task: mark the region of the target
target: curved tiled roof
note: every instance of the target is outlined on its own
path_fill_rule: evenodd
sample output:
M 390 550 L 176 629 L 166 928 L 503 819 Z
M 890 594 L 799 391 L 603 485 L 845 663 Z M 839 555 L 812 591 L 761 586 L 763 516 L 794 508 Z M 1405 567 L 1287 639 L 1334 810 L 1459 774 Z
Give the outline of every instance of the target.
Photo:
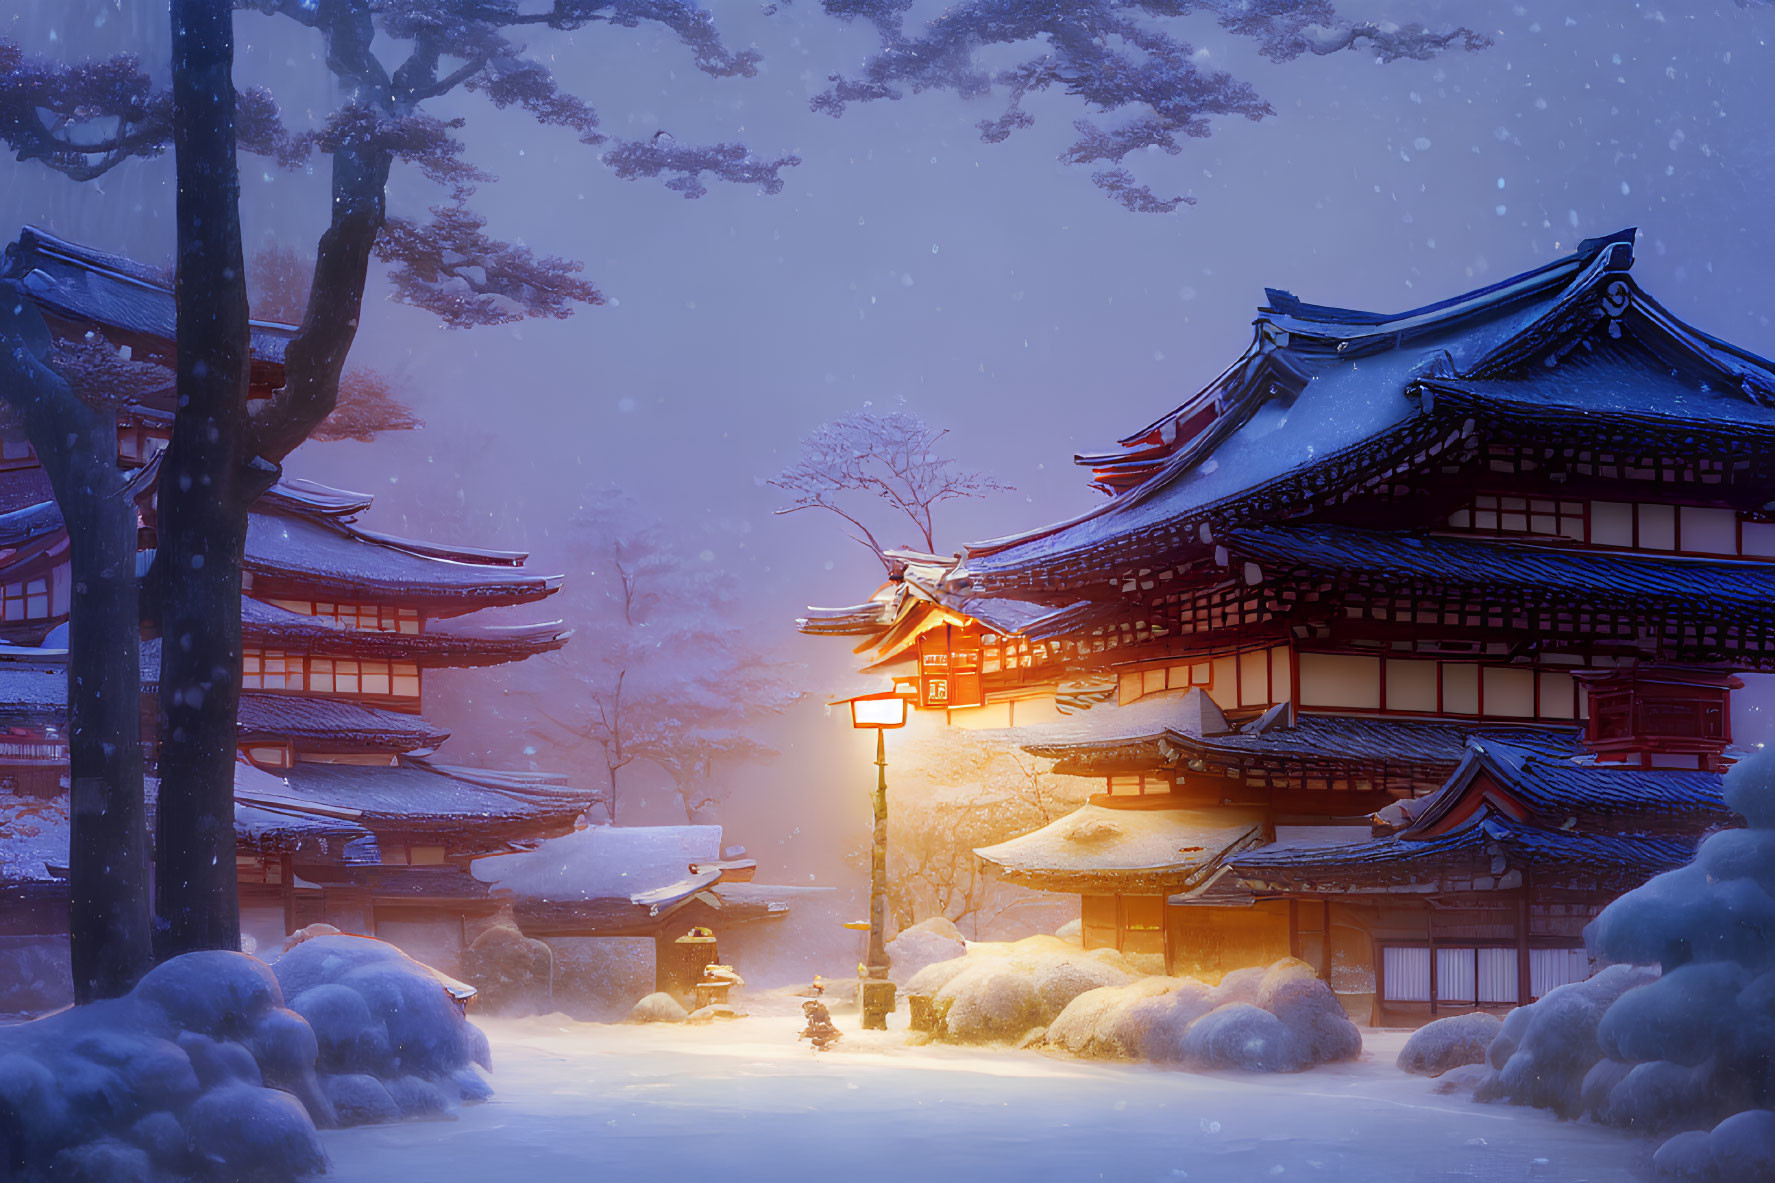
M 242 742 L 292 740 L 301 745 L 327 744 L 352 749 L 366 748 L 404 752 L 435 749 L 447 739 L 451 732 L 416 715 L 379 709 L 339 697 L 249 691 L 241 693 L 237 732 Z
M 1461 829 L 1424 840 L 1395 836 L 1341 846 L 1264 847 L 1232 855 L 1228 861 L 1239 878 L 1256 882 L 1335 883 L 1348 877 L 1410 880 L 1434 873 L 1436 868 L 1459 866 L 1487 856 L 1502 856 L 1516 866 L 1584 869 L 1635 875 L 1641 878 L 1691 861 L 1699 841 L 1698 837 L 1629 833 L 1609 834 L 1577 833 L 1549 830 L 1489 811 Z
M 561 621 L 498 625 L 463 622 L 430 622 L 424 632 L 413 633 L 349 628 L 328 617 L 304 615 L 249 597 L 242 597 L 242 632 L 247 642 L 312 652 L 413 660 L 429 666 L 469 666 L 513 661 L 561 648 L 573 634 Z
M 339 521 L 277 512 L 251 514 L 243 567 L 257 576 L 286 580 L 338 598 L 453 600 L 479 606 L 522 603 L 540 599 L 560 588 L 561 577 L 540 575 L 513 566 L 507 561 L 469 561 L 436 557 L 436 548 L 403 548 L 397 541 L 383 536 L 369 536 Z
M 567 827 L 587 808 L 592 795 L 560 784 L 555 778 L 498 772 L 477 775 L 475 770 L 449 768 L 404 758 L 394 765 L 375 766 L 302 762 L 278 773 L 291 800 L 332 809 L 353 811 L 360 822 L 371 829 L 381 826 L 410 830 L 460 831 L 466 822 L 481 826 L 507 823 Z
M 1259 563 L 1329 575 L 1411 577 L 1437 583 L 1510 586 L 1532 591 L 1577 594 L 1605 600 L 1648 599 L 1760 609 L 1775 603 L 1775 563 L 1659 557 L 1567 547 L 1546 547 L 1368 530 L 1323 523 L 1299 525 L 1246 527 L 1228 531 L 1223 541 L 1228 551 Z

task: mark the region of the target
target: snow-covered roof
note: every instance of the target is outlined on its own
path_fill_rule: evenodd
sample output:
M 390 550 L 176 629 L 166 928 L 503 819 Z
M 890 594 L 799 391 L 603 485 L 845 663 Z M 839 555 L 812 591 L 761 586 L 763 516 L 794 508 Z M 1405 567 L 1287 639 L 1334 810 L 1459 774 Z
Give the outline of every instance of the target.
M 1660 601 L 1712 606 L 1740 613 L 1745 608 L 1763 609 L 1775 602 L 1775 563 L 1624 554 L 1360 529 L 1324 523 L 1244 527 L 1226 532 L 1223 541 L 1228 552 L 1277 570 L 1352 576 L 1370 575 L 1391 580 L 1418 580 L 1441 584 L 1515 588 L 1542 595 L 1566 593 L 1591 602 L 1598 600 Z
M 289 740 L 308 745 L 320 743 L 354 749 L 382 749 L 401 752 L 435 749 L 451 735 L 449 731 L 416 715 L 370 707 L 344 697 L 249 691 L 241 693 L 237 732 L 242 742 Z
M 1481 738 L 1520 746 L 1545 755 L 1567 755 L 1577 750 L 1577 729 L 1571 725 L 1529 726 L 1373 717 L 1299 714 L 1290 722 L 1275 715 L 1233 726 L 1200 687 L 1155 692 L 1127 704 L 1097 706 L 1061 722 L 981 733 L 995 740 L 1014 743 L 1035 755 L 1071 763 L 1107 755 L 1152 760 L 1155 767 L 1189 756 L 1235 765 L 1261 760 L 1330 761 L 1453 769 L 1467 752 L 1470 739 Z
M 1011 881 L 1048 890 L 1177 890 L 1185 888 L 1216 866 L 1227 852 L 1261 839 L 1263 819 L 1261 809 L 1148 807 L 1140 806 L 1123 807 L 1089 804 L 1030 833 L 974 851 L 979 857 L 998 866 Z
M 248 848 L 289 850 L 302 849 L 345 863 L 374 863 L 380 860 L 375 838 L 350 809 L 330 808 L 292 793 L 285 782 L 273 774 L 241 761 L 234 766 L 234 818 L 237 840 Z M 70 838 L 68 799 L 65 794 L 51 798 L 0 796 L 0 885 L 66 883 Z M 151 822 L 157 807 L 159 779 L 151 776 L 144 779 L 145 798 Z
M 1652 769 L 1595 762 L 1593 757 L 1559 759 L 1504 743 L 1475 739 L 1442 788 L 1413 805 L 1398 833 L 1407 838 L 1434 834 L 1452 828 L 1483 806 L 1502 809 L 1521 820 L 1532 820 L 1558 828 L 1585 819 L 1609 818 L 1609 826 L 1677 826 L 1725 822 L 1732 817 L 1723 797 L 1723 773 L 1696 769 Z
M 1694 856 L 1700 835 L 1622 832 L 1600 833 L 1547 829 L 1486 808 L 1458 830 L 1422 839 L 1393 836 L 1345 846 L 1267 846 L 1235 854 L 1228 860 L 1235 876 L 1251 886 L 1286 885 L 1299 889 L 1317 887 L 1327 889 L 1432 882 L 1449 873 L 1501 877 L 1509 870 L 1534 869 L 1548 877 L 1542 883 L 1556 882 L 1563 872 L 1585 882 L 1608 877 L 1635 884 L 1658 872 L 1688 863 Z
M 589 794 L 560 785 L 556 778 L 506 772 L 486 772 L 432 764 L 420 759 L 402 757 L 394 765 L 364 765 L 300 761 L 274 778 L 283 786 L 274 792 L 293 806 L 336 811 L 371 828 L 452 832 L 471 824 L 477 831 L 506 824 L 566 828 L 589 805 Z
M 691 863 L 712 863 L 720 859 L 722 828 L 714 825 L 653 827 L 593 826 L 540 842 L 534 850 L 477 858 L 470 866 L 476 879 L 521 897 L 553 902 L 611 899 L 647 904 L 649 895 L 672 889 L 692 878 Z M 708 872 L 703 887 L 712 886 L 720 877 L 718 872 Z
M 477 605 L 522 603 L 542 598 L 559 589 L 561 577 L 540 575 L 512 566 L 506 559 L 469 561 L 466 551 L 450 550 L 460 558 L 439 557 L 441 548 L 363 531 L 336 518 L 279 512 L 254 512 L 250 518 L 243 566 L 257 577 L 287 581 L 342 598 L 389 598 L 463 600 Z
M 561 648 L 574 633 L 559 620 L 531 623 L 497 624 L 455 620 L 430 622 L 423 632 L 355 629 L 330 618 L 302 614 L 247 596 L 242 599 L 242 637 L 247 643 L 312 652 L 412 660 L 426 666 L 471 666 L 517 660 Z
M 169 360 L 176 335 L 177 306 L 166 276 L 127 257 L 76 244 L 38 228 L 27 226 L 5 252 L 4 275 L 17 280 L 44 310 L 70 320 L 96 325 L 118 334 L 158 341 Z M 250 325 L 250 346 L 256 381 L 278 383 L 287 344 L 297 332 L 296 326 L 254 320 Z
M 1071 754 L 1082 749 L 1125 746 L 1185 735 L 1201 736 L 1221 734 L 1232 730 L 1219 706 L 1199 687 L 1157 691 L 1123 705 L 1105 704 L 1081 712 L 1065 720 L 993 733 L 1013 740 L 1032 754 L 1051 757 Z
M 1584 243 L 1575 254 L 1486 288 L 1399 315 L 1380 315 L 1308 304 L 1272 290 L 1249 348 L 1234 365 L 1171 413 L 1121 441 L 1123 452 L 1083 456 L 1120 495 L 1066 521 L 972 546 L 947 581 L 950 591 L 1018 595 L 1016 589 L 1061 588 L 1107 563 L 1157 560 L 1154 539 L 1175 548 L 1209 540 L 1197 533 L 1217 514 L 1236 522 L 1274 516 L 1238 508 L 1379 447 L 1422 448 L 1421 425 L 1433 415 L 1437 392 L 1489 391 L 1529 412 L 1569 410 L 1775 428 L 1775 364 L 1684 325 L 1631 282 L 1631 230 Z M 1635 343 L 1586 369 L 1598 318 L 1611 318 L 1612 335 Z

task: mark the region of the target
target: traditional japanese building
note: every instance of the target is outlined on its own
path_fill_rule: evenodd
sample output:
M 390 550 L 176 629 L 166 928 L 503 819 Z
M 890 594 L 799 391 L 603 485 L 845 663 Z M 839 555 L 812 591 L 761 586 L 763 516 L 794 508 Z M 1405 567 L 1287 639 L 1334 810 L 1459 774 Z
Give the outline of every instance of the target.
M 1683 324 L 1631 278 L 1633 231 L 1583 242 L 1573 254 L 1485 288 L 1394 316 L 1322 306 L 1270 289 L 1246 352 L 1201 391 L 1103 453 L 1077 457 L 1107 499 L 1066 522 L 971 547 L 958 558 L 913 560 L 864 606 L 810 612 L 805 631 L 847 635 L 922 708 L 981 714 L 1062 771 L 1103 777 L 1105 791 L 1075 815 L 978 853 L 1018 883 L 1080 894 L 1087 942 L 1163 952 L 1178 972 L 1210 972 L 1291 952 L 1315 963 L 1352 1005 L 1393 1020 L 1465 1006 L 1516 1004 L 1586 972 L 1581 926 L 1610 895 L 1688 857 L 1705 829 L 1730 823 L 1718 787 L 1731 754 L 1730 697 L 1739 673 L 1775 668 L 1775 364 Z M 1086 674 L 1113 675 L 1117 703 L 1023 729 L 1023 702 Z
M 370 497 L 285 477 L 251 511 L 243 573 L 243 673 L 235 795 L 243 930 L 273 947 L 297 927 L 319 921 L 392 940 L 431 963 L 453 972 L 474 923 L 515 902 L 471 873 L 473 860 L 527 849 L 581 826 L 593 794 L 556 775 L 462 767 L 438 754 L 449 733 L 421 716 L 426 680 L 435 669 L 516 661 L 561 647 L 570 635 L 558 619 L 518 625 L 486 622 L 484 611 L 535 604 L 557 592 L 562 579 L 529 570 L 525 555 L 401 539 L 362 526 Z M 66 932 L 68 537 L 39 465 L 23 433 L 7 428 L 0 466 L 0 678 L 0 944 Z M 171 293 L 148 268 L 28 229 L 7 252 L 3 273 L 23 285 L 65 342 L 100 342 L 131 360 L 170 361 L 175 316 Z M 148 383 L 118 405 L 119 464 L 134 471 L 144 572 L 155 548 L 155 473 L 172 421 L 173 390 Z M 260 397 L 282 385 L 282 351 L 293 327 L 254 323 L 252 392 Z M 160 641 L 149 637 L 142 653 L 144 736 L 153 736 Z M 663 910 L 622 900 L 621 933 L 662 926 L 680 907 Z M 749 866 L 715 859 L 680 905 L 726 876 L 749 878 Z M 596 935 L 601 929 L 569 906 L 549 916 L 553 924 Z M 761 898 L 735 911 L 770 917 L 783 909 Z M 148 739 L 152 817 L 154 746 Z M 692 923 L 702 904 L 675 919 Z

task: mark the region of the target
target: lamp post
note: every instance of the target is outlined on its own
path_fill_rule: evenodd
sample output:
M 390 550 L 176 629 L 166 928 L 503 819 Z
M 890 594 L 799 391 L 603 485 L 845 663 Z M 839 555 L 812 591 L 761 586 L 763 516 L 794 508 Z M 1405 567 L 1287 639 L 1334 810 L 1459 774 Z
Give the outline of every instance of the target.
M 849 700 L 854 729 L 876 731 L 878 780 L 873 795 L 873 823 L 869 942 L 865 972 L 859 983 L 859 1003 L 864 1029 L 886 1030 L 886 1015 L 894 1009 L 895 984 L 888 978 L 889 959 L 885 949 L 887 823 L 885 730 L 904 726 L 907 718 L 907 699 L 895 691 L 857 697 Z

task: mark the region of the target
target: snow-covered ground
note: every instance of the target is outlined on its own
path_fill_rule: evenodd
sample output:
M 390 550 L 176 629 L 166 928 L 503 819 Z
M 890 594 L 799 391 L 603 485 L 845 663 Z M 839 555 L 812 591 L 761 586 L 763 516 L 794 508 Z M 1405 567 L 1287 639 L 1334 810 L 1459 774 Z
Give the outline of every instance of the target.
M 1136 1065 L 1093 1063 L 1013 1050 L 906 1045 L 903 1009 L 888 1033 L 861 1033 L 854 1014 L 833 1014 L 845 1036 L 832 1051 L 816 1054 L 799 1040 L 800 1000 L 777 995 L 747 1000 L 751 1017 L 710 1026 L 580 1024 L 558 1017 L 478 1021 L 493 1041 L 496 1097 L 448 1123 L 369 1127 L 324 1134 L 333 1183 L 442 1183 L 717 1180 L 886 1182 L 1207 1181 L 1245 1183 L 1307 1179 L 1378 1183 L 1453 1180 L 1629 1181 L 1648 1177 L 1651 1143 L 1592 1125 L 1557 1121 L 1546 1113 L 1435 1094 L 1433 1081 L 1406 1075 L 1392 1065 L 1407 1033 L 1366 1031 L 1362 1059 L 1297 1075 L 1191 1074 Z

